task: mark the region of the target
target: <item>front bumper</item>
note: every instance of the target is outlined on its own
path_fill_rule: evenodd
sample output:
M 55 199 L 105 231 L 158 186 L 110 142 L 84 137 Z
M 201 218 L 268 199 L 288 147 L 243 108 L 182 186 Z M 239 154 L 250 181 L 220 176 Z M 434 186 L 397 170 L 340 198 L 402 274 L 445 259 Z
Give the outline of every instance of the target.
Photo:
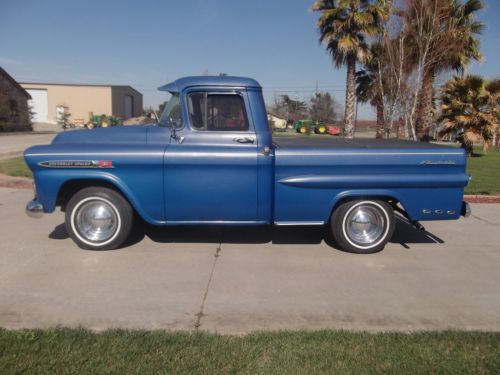
M 461 216 L 468 217 L 471 215 L 471 209 L 469 203 L 468 203 L 464 201 L 462 204 L 461 212 Z
M 28 203 L 25 211 L 28 216 L 34 218 L 40 218 L 44 215 L 43 206 L 36 198 L 28 202 Z

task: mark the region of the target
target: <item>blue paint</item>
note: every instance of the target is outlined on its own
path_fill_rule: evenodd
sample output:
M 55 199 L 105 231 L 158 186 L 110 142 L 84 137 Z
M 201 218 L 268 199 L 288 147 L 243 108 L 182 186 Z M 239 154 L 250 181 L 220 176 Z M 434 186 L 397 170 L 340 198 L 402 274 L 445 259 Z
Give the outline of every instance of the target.
M 367 196 L 389 198 L 399 201 L 412 220 L 455 219 L 459 217 L 463 198 L 463 191 L 469 180 L 465 172 L 466 158 L 461 149 L 410 142 L 403 143 L 350 140 L 332 140 L 327 136 L 272 141 L 261 88 L 255 80 L 236 77 L 186 77 L 159 88 L 180 95 L 183 123 L 175 134 L 183 139 L 182 143 L 172 138 L 169 127 L 155 125 L 118 127 L 67 132 L 58 135 L 50 145 L 35 146 L 25 150 L 25 160 L 34 174 L 38 198 L 45 212 L 53 212 L 56 207 L 58 193 L 63 185 L 69 181 L 89 179 L 107 181 L 121 191 L 144 220 L 154 225 L 200 224 L 242 225 L 276 223 L 284 225 L 307 223 L 319 224 L 328 222 L 332 211 L 341 200 Z M 197 131 L 190 122 L 185 96 L 194 91 L 240 94 L 244 103 L 249 125 L 248 131 Z M 38 164 L 47 161 L 94 161 L 108 160 L 113 162 L 113 168 L 48 168 Z M 237 143 L 234 138 L 250 137 L 254 143 Z

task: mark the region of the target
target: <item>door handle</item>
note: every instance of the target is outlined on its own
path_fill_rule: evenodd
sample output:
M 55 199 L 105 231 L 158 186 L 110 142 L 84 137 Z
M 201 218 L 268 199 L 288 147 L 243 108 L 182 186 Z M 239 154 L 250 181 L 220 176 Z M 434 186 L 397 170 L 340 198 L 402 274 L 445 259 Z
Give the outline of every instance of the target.
M 254 138 L 248 137 L 242 137 L 240 138 L 234 138 L 233 141 L 236 142 L 244 144 L 245 143 L 254 143 Z

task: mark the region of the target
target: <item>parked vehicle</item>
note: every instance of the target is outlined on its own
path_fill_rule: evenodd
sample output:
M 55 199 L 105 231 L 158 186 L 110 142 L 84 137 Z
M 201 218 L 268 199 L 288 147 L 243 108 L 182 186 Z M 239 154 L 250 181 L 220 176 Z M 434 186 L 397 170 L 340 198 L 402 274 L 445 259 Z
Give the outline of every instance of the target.
M 92 129 L 98 127 L 107 128 L 105 127 L 122 125 L 123 124 L 121 118 L 110 116 L 104 115 L 106 114 L 99 115 L 95 115 L 91 113 L 89 115 L 89 121 L 86 126 L 88 129 Z
M 342 130 L 338 127 L 333 125 L 326 125 L 326 128 L 327 134 L 337 136 L 342 134 Z
M 299 133 L 304 134 L 316 133 L 317 134 L 325 134 L 327 129 L 325 125 L 324 124 L 320 124 L 312 120 L 308 119 L 303 119 L 305 120 L 300 120 L 296 121 L 294 126 L 296 131 Z
M 464 188 L 469 180 L 465 170 L 466 158 L 463 150 L 426 143 L 392 140 L 355 140 L 327 137 L 271 137 L 261 87 L 255 80 L 249 78 L 204 76 L 183 78 L 161 87 L 172 95 L 158 124 L 73 131 L 59 134 L 51 144 L 31 147 L 25 151 L 24 157 L 34 176 L 36 198 L 27 204 L 27 214 L 36 217 L 53 212 L 58 205 L 65 211 L 66 228 L 72 239 L 82 248 L 99 250 L 116 248 L 122 245 L 132 230 L 134 213 L 153 225 L 312 225 L 327 226 L 341 249 L 358 253 L 371 253 L 381 250 L 390 239 L 395 229 L 395 211 L 400 212 L 419 229 L 419 220 L 452 220 L 469 213 L 468 206 L 463 200 Z

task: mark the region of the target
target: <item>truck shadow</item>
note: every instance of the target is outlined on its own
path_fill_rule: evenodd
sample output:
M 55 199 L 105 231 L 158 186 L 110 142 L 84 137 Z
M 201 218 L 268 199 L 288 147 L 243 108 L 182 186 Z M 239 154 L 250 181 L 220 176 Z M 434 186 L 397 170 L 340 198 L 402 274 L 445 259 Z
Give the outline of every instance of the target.
M 281 244 L 318 244 L 324 241 L 331 247 L 338 248 L 327 227 L 317 226 L 303 226 L 283 227 L 271 226 L 239 227 L 217 226 L 182 226 L 160 227 L 150 225 L 141 221 L 135 225 L 132 235 L 123 247 L 128 247 L 140 242 L 146 237 L 157 243 L 209 243 L 262 244 L 266 243 Z M 393 237 L 390 242 L 399 244 L 406 249 L 410 248 L 409 244 L 421 244 L 444 243 L 444 241 L 430 232 L 417 230 L 403 217 L 396 215 L 396 227 Z M 64 239 L 69 238 L 64 224 L 60 224 L 50 233 L 49 238 L 54 239 Z
M 421 231 L 417 229 L 405 218 L 399 215 L 396 215 L 396 226 L 393 237 L 390 242 L 399 244 L 406 249 L 410 248 L 409 244 L 441 244 L 445 241 L 432 233 L 425 230 Z

